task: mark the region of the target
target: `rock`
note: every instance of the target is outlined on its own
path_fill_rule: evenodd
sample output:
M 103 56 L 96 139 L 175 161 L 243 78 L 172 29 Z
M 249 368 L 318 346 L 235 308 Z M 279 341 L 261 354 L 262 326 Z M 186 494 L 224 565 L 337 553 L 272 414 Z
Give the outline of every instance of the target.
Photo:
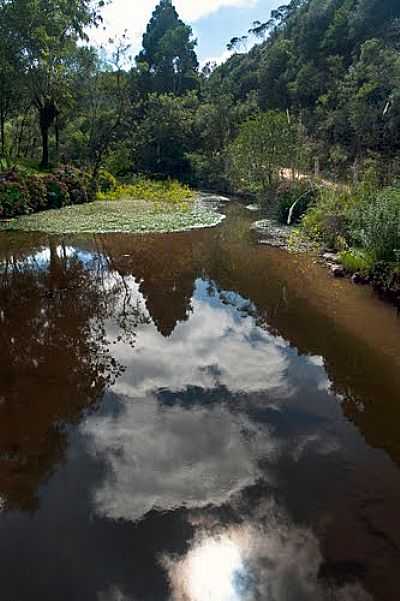
M 333 265 L 331 268 L 331 272 L 334 278 L 341 278 L 345 277 L 345 272 L 343 268 L 341 266 L 337 265 Z
M 359 273 L 355 273 L 352 277 L 352 281 L 354 284 L 367 285 L 369 282 L 369 278 Z
M 325 261 L 330 262 L 337 263 L 338 261 L 338 255 L 334 253 L 330 252 L 327 252 L 323 254 L 322 253 L 322 257 Z

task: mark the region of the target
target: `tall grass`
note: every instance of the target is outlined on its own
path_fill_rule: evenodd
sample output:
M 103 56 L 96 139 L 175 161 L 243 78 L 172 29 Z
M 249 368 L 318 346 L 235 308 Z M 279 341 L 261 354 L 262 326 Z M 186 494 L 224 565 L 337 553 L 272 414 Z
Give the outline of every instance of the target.
M 381 190 L 373 199 L 361 203 L 355 215 L 354 221 L 355 231 L 355 237 L 360 242 L 362 247 L 372 253 L 376 260 L 390 261 L 394 261 L 398 255 L 396 251 L 400 250 L 400 188 L 396 187 Z

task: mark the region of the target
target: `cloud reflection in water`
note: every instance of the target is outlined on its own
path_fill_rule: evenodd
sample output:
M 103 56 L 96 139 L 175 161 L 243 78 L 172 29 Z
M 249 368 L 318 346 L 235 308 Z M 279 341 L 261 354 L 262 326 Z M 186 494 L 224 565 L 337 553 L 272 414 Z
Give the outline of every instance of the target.
M 206 513 L 212 508 L 240 505 L 244 491 L 262 479 L 265 484 L 271 476 L 269 469 L 282 452 L 283 441 L 266 422 L 252 418 L 250 408 L 284 410 L 285 403 L 297 393 L 298 382 L 303 380 L 303 369 L 312 377 L 316 400 L 329 392 L 329 383 L 320 358 L 298 358 L 285 342 L 257 325 L 255 318 L 239 311 L 245 300 L 234 294 L 227 306 L 216 296 L 207 299 L 205 282 L 198 282 L 190 320 L 179 325 L 166 341 L 152 324 L 139 329 L 135 353 L 122 344 L 117 347 L 118 360 L 128 366 L 126 373 L 112 389 L 119 401 L 118 411 L 89 418 L 82 428 L 92 454 L 102 458 L 108 467 L 106 476 L 94 493 L 95 511 L 103 517 L 138 522 L 153 510 L 164 512 L 183 508 Z M 367 601 L 370 597 L 356 584 L 328 590 L 318 577 L 322 559 L 318 541 L 310 529 L 296 526 L 274 506 L 270 486 L 261 507 L 241 506 L 237 513 L 239 524 L 220 523 L 217 531 L 197 525 L 195 538 L 185 556 L 163 557 L 162 563 L 169 577 L 172 601 Z M 294 461 L 299 461 L 309 447 L 316 453 L 329 454 L 339 450 L 334 438 L 327 440 L 317 434 L 304 432 L 300 439 L 293 438 L 290 442 Z M 224 389 L 224 401 L 201 404 L 202 391 L 217 391 Z M 198 391 L 198 399 L 187 400 L 189 390 Z M 167 391 L 172 402 L 164 403 L 161 391 Z
M 191 548 L 183 558 L 164 558 L 162 562 L 169 575 L 171 590 L 171 601 L 373 601 L 360 585 L 354 583 L 341 586 L 328 585 L 318 578 L 322 559 L 318 541 L 309 529 L 296 527 L 286 519 L 274 517 L 271 513 L 269 522 L 263 528 L 253 525 L 232 526 L 216 533 L 200 532 Z

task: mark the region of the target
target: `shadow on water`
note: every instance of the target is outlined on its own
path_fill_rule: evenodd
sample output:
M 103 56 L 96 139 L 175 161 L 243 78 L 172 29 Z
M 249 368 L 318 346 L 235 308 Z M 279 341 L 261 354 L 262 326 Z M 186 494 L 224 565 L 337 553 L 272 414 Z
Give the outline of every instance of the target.
M 2 595 L 6 600 L 113 600 L 240 601 L 363 600 L 398 601 L 397 568 L 400 564 L 400 434 L 399 430 L 400 324 L 393 309 L 377 300 L 369 290 L 333 280 L 310 259 L 257 245 L 248 232 L 249 216 L 233 204 L 222 227 L 183 234 L 150 236 L 113 235 L 60 240 L 39 235 L 0 235 L 0 463 L 1 531 L 0 544 Z

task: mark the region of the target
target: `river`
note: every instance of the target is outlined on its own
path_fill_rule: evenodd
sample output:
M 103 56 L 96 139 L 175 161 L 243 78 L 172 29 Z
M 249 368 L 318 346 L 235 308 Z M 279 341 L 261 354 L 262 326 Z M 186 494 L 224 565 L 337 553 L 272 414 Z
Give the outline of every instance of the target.
M 227 219 L 217 228 L 178 234 L 142 236 L 118 235 L 52 238 L 39 234 L 0 234 L 0 567 L 1 599 L 5 601 L 361 601 L 397 601 L 400 597 L 400 322 L 395 310 L 378 299 L 370 289 L 334 279 L 307 255 L 294 255 L 257 243 L 249 226 L 254 216 L 234 201 L 226 207 Z

